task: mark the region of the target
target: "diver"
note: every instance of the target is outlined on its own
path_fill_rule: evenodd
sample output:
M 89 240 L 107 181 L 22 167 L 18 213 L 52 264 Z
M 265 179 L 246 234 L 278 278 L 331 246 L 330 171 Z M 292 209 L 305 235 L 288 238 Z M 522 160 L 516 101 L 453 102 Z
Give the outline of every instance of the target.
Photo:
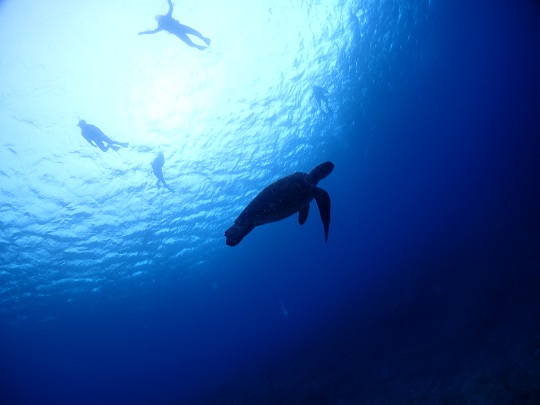
M 325 89 L 319 86 L 315 85 L 314 84 L 312 89 L 313 93 L 313 96 L 318 104 L 320 109 L 325 115 L 329 115 L 333 113 L 333 112 L 329 105 L 328 98 L 328 91 Z M 324 109 L 323 105 L 324 103 L 325 107 Z
M 99 147 L 104 153 L 110 148 L 116 151 L 121 147 L 128 147 L 129 143 L 125 142 L 125 143 L 112 140 L 106 135 L 97 127 L 91 124 L 87 124 L 85 120 L 79 120 L 78 126 L 81 128 L 81 133 L 84 138 L 94 147 Z M 105 141 L 108 145 L 103 145 Z
M 157 156 L 152 162 L 151 164 L 153 171 L 154 175 L 158 178 L 156 185 L 159 189 L 161 185 L 162 182 L 164 186 L 172 192 L 174 191 L 165 181 L 164 176 L 163 178 L 162 168 L 164 164 L 165 161 L 164 156 L 162 152 L 159 152 Z
M 169 5 L 169 12 L 165 15 L 157 15 L 155 18 L 158 23 L 157 29 L 140 32 L 137 35 L 149 34 L 153 34 L 163 30 L 168 32 L 176 36 L 191 47 L 194 47 L 202 51 L 210 45 L 211 40 L 192 28 L 182 24 L 178 21 L 172 18 L 173 6 L 171 0 L 167 0 Z M 207 46 L 202 46 L 192 42 L 188 35 L 192 35 L 197 37 L 207 44 Z

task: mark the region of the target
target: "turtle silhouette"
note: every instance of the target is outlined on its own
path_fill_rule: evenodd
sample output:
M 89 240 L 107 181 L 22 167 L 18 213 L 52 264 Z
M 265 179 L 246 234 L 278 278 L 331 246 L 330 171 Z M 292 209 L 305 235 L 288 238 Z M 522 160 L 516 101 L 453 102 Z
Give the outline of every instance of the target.
M 252 231 L 254 227 L 284 219 L 298 212 L 299 214 L 298 222 L 302 226 L 308 218 L 310 203 L 315 198 L 319 210 L 325 233 L 325 240 L 327 240 L 330 220 L 330 198 L 327 192 L 317 186 L 318 182 L 328 176 L 334 170 L 334 164 L 328 161 L 317 166 L 309 173 L 297 172 L 276 181 L 267 187 L 255 197 L 241 213 L 230 228 L 225 232 L 226 244 L 230 246 L 237 246 L 247 234 Z

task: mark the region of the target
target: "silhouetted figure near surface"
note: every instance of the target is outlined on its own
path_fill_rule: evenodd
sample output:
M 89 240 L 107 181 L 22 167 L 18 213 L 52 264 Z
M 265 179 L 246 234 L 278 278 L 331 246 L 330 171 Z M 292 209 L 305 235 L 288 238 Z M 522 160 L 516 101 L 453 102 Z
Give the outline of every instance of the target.
M 333 112 L 329 105 L 328 98 L 328 91 L 325 89 L 319 86 L 315 85 L 314 84 L 312 89 L 313 93 L 313 96 L 318 104 L 320 109 L 325 115 L 329 115 L 333 113 Z M 323 103 L 325 106 L 325 108 L 323 108 Z
M 182 24 L 178 21 L 172 18 L 173 6 L 171 0 L 168 0 L 169 10 L 166 15 L 159 15 L 155 18 L 158 23 L 158 27 L 156 29 L 147 31 L 139 32 L 138 35 L 149 34 L 153 34 L 162 31 L 166 31 L 176 36 L 191 47 L 194 47 L 200 50 L 206 49 L 206 46 L 199 45 L 192 42 L 188 35 L 196 36 L 209 46 L 211 41 L 209 38 L 204 37 L 201 33 L 190 27 Z
M 360 23 L 356 14 L 351 11 L 353 10 L 349 10 L 349 19 L 353 27 L 353 43 L 357 45 L 358 45 L 358 40 L 360 39 L 361 35 L 361 28 Z
M 78 125 L 81 129 L 81 133 L 84 138 L 94 147 L 99 147 L 104 153 L 110 148 L 116 151 L 121 147 L 128 147 L 129 143 L 125 143 L 112 140 L 106 135 L 97 127 L 91 124 L 87 124 L 85 120 L 80 120 Z M 107 145 L 104 144 L 106 141 Z
M 158 180 L 156 184 L 159 189 L 161 185 L 162 182 L 164 186 L 172 192 L 174 191 L 165 181 L 164 176 L 163 178 L 162 168 L 164 164 L 165 161 L 164 156 L 162 152 L 159 152 L 158 156 L 153 160 L 151 164 L 153 171 L 154 175 L 156 176 Z

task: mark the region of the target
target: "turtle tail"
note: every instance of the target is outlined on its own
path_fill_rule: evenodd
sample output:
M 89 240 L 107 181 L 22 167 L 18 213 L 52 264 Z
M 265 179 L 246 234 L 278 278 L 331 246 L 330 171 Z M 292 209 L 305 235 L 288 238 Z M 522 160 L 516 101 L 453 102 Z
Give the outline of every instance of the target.
M 332 172 L 334 168 L 334 164 L 332 162 L 328 161 L 327 161 L 315 167 L 309 174 L 315 186 L 320 181 L 326 177 Z

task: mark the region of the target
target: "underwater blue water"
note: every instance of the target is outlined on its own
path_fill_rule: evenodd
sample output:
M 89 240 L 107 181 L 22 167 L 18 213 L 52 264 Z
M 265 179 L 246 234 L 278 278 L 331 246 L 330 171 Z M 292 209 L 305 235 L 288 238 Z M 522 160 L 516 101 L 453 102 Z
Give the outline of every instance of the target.
M 0 402 L 7 404 L 358 404 L 538 403 L 540 399 L 540 191 L 538 182 L 540 146 L 540 6 L 536 1 L 354 0 L 302 1 L 175 1 L 173 17 L 213 40 L 202 52 L 163 32 L 137 36 L 156 27 L 155 15 L 167 13 L 167 1 L 126 1 L 4 0 L 0 2 L 0 290 Z M 306 224 L 299 227 L 296 216 L 254 229 L 236 248 L 225 245 L 224 232 L 257 193 L 277 179 L 297 171 L 307 172 L 327 159 L 336 164 L 333 172 L 318 184 L 332 197 L 331 220 L 327 244 L 315 201 Z M 82 119 L 97 126 L 113 139 L 129 142 L 129 147 L 104 152 L 87 144 L 76 124 Z M 158 186 L 150 164 L 160 151 L 165 155 L 164 178 L 174 191 Z M 328 106 L 318 104 L 312 90 L 313 84 L 328 90 Z

